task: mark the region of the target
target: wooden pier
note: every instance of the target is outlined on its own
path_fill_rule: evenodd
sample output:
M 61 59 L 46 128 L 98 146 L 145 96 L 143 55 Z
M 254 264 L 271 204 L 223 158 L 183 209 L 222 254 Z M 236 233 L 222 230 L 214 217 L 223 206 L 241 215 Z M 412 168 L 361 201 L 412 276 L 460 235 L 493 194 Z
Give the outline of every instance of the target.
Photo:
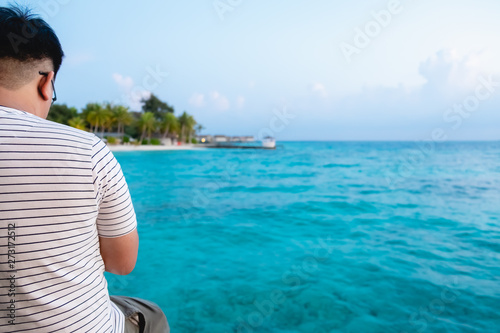
M 245 149 L 270 150 L 274 150 L 277 148 L 275 147 L 254 146 L 237 145 L 223 144 L 198 144 L 197 147 L 210 148 L 231 149 Z

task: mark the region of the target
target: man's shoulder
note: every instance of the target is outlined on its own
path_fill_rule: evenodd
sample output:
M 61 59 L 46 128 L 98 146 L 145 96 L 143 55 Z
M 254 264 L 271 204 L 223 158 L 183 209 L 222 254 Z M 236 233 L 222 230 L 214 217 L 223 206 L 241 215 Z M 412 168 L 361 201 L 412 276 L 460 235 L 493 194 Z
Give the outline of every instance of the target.
M 39 126 L 46 129 L 51 132 L 62 135 L 72 137 L 72 141 L 80 141 L 83 143 L 91 144 L 93 145 L 102 140 L 95 135 L 95 134 L 66 125 L 49 120 L 40 118 Z
M 40 125 L 42 126 L 46 126 L 47 128 L 51 128 L 55 131 L 53 132 L 59 131 L 68 133 L 72 133 L 79 136 L 91 139 L 98 139 L 94 133 L 92 133 L 82 130 L 63 124 L 53 121 L 41 118 Z
M 89 144 L 90 143 L 95 144 L 101 141 L 95 134 L 53 121 L 42 118 L 28 112 L 11 108 L 0 106 L 0 114 L 11 124 L 18 124 L 27 127 L 31 127 L 32 131 L 46 138 L 48 135 L 52 134 L 56 136 L 60 139 L 67 139 L 73 142 L 80 142 Z
M 0 106 L 0 124 L 4 119 L 4 123 L 9 129 L 9 125 L 18 132 L 20 128 L 30 133 L 25 139 L 29 138 L 34 140 L 41 139 L 46 146 L 52 145 L 57 146 L 57 150 L 62 149 L 67 150 L 72 148 L 80 150 L 81 149 L 88 152 L 93 151 L 92 156 L 97 155 L 96 152 L 106 152 L 106 145 L 96 134 L 82 130 L 60 123 L 42 118 L 28 112 Z
M 97 163 L 99 161 L 110 161 L 114 156 L 109 149 L 106 143 L 100 138 L 96 134 L 78 129 L 73 127 L 45 119 L 40 119 L 39 128 L 47 128 L 43 131 L 49 131 L 55 134 L 66 142 L 65 145 L 72 147 L 67 149 L 75 149 L 79 150 L 84 149 L 79 153 L 85 152 L 85 154 L 90 154 L 93 163 Z

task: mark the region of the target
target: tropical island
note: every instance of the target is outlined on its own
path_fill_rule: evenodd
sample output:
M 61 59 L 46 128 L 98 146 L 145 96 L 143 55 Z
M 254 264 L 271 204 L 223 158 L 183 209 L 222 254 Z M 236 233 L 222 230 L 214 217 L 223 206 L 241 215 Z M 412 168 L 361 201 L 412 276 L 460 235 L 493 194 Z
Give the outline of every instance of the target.
M 88 103 L 80 112 L 74 107 L 69 107 L 65 104 L 54 104 L 51 108 L 47 118 L 49 120 L 64 124 L 82 130 L 92 132 L 111 145 L 130 145 L 171 146 L 190 145 L 199 143 L 196 137 L 202 130 L 203 126 L 197 123 L 193 116 L 184 111 L 180 116 L 175 115 L 174 107 L 162 101 L 152 93 L 148 99 L 142 99 L 142 111 L 132 111 L 126 106 L 109 103 Z
M 174 107 L 161 100 L 152 93 L 149 98 L 142 100 L 142 111 L 132 111 L 126 106 L 109 103 L 88 103 L 80 112 L 74 107 L 69 107 L 65 104 L 53 104 L 46 119 L 93 133 L 105 141 L 112 150 L 163 150 L 209 148 L 269 149 L 275 149 L 275 142 L 273 138 L 266 138 L 260 146 L 253 145 L 256 139 L 252 136 L 200 135 L 204 127 L 195 120 L 193 116 L 184 111 L 179 116 L 175 115 Z

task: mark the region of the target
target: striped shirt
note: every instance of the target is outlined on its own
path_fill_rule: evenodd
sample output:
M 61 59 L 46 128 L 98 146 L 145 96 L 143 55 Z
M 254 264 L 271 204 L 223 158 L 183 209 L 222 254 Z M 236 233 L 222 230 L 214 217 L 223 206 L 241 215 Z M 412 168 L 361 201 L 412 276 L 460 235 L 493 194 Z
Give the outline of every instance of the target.
M 0 106 L 0 332 L 124 332 L 124 315 L 110 300 L 104 275 L 105 268 L 99 249 L 99 237 L 112 238 L 123 236 L 135 230 L 137 223 L 128 188 L 119 164 L 105 144 L 95 135 L 43 119 L 29 113 Z

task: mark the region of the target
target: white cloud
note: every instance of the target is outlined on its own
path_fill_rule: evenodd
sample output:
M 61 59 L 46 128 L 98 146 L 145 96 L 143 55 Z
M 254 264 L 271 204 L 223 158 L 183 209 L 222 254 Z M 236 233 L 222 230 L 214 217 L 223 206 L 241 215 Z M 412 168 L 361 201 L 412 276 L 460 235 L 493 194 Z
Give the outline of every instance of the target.
M 355 124 L 357 139 L 372 139 L 383 140 L 388 139 L 411 140 L 415 139 L 430 140 L 434 129 L 442 129 L 450 139 L 457 140 L 474 138 L 481 139 L 490 139 L 495 138 L 487 133 L 482 134 L 482 128 L 488 128 L 500 119 L 497 111 L 500 106 L 500 75 L 490 68 L 486 70 L 481 60 L 484 57 L 480 54 L 461 56 L 452 51 L 440 51 L 421 63 L 419 71 L 426 81 L 418 87 L 408 88 L 402 85 L 396 88 L 381 86 L 366 87 L 359 93 L 347 96 L 333 104 L 330 109 L 340 111 L 333 113 L 325 113 L 324 118 L 316 123 L 335 124 L 339 127 L 351 128 Z M 355 138 L 346 132 L 345 137 L 351 139 Z M 478 98 L 478 93 L 485 97 Z
M 134 84 L 133 79 L 130 77 L 124 77 L 123 75 L 116 73 L 112 75 L 114 80 L 119 86 L 119 87 L 125 90 L 131 90 Z
M 420 75 L 427 81 L 422 88 L 423 96 L 449 99 L 453 99 L 462 94 L 470 92 L 477 86 L 479 77 L 492 74 L 485 71 L 482 60 L 485 56 L 481 53 L 475 53 L 462 57 L 454 50 L 443 50 L 438 52 L 420 65 L 419 70 Z
M 195 107 L 203 107 L 205 104 L 205 95 L 203 94 L 198 93 L 194 93 L 191 97 L 189 101 L 189 104 Z
M 230 108 L 230 104 L 229 100 L 218 92 L 217 91 L 213 91 L 210 95 L 211 100 L 213 107 L 217 110 L 221 111 L 225 111 L 229 109 Z
M 325 86 L 322 84 L 317 82 L 310 85 L 309 88 L 312 93 L 318 95 L 323 98 L 327 97 L 327 92 Z
M 117 73 L 113 74 L 113 79 L 117 84 L 120 88 L 121 92 L 121 97 L 119 101 L 115 101 L 115 104 L 125 104 L 129 106 L 133 111 L 139 111 L 142 106 L 142 100 L 147 99 L 151 96 L 151 92 L 146 90 L 142 87 L 134 84 L 132 77 L 127 77 Z
M 236 104 L 238 109 L 242 109 L 245 105 L 246 99 L 245 101 L 245 97 L 241 96 L 238 96 L 236 102 Z
M 213 91 L 209 93 L 193 93 L 189 100 L 189 104 L 197 108 L 207 108 L 219 111 L 225 111 L 230 109 L 231 103 L 227 97 L 218 91 Z M 245 98 L 242 96 L 238 96 L 235 103 L 237 108 L 240 109 L 244 107 L 245 103 Z

